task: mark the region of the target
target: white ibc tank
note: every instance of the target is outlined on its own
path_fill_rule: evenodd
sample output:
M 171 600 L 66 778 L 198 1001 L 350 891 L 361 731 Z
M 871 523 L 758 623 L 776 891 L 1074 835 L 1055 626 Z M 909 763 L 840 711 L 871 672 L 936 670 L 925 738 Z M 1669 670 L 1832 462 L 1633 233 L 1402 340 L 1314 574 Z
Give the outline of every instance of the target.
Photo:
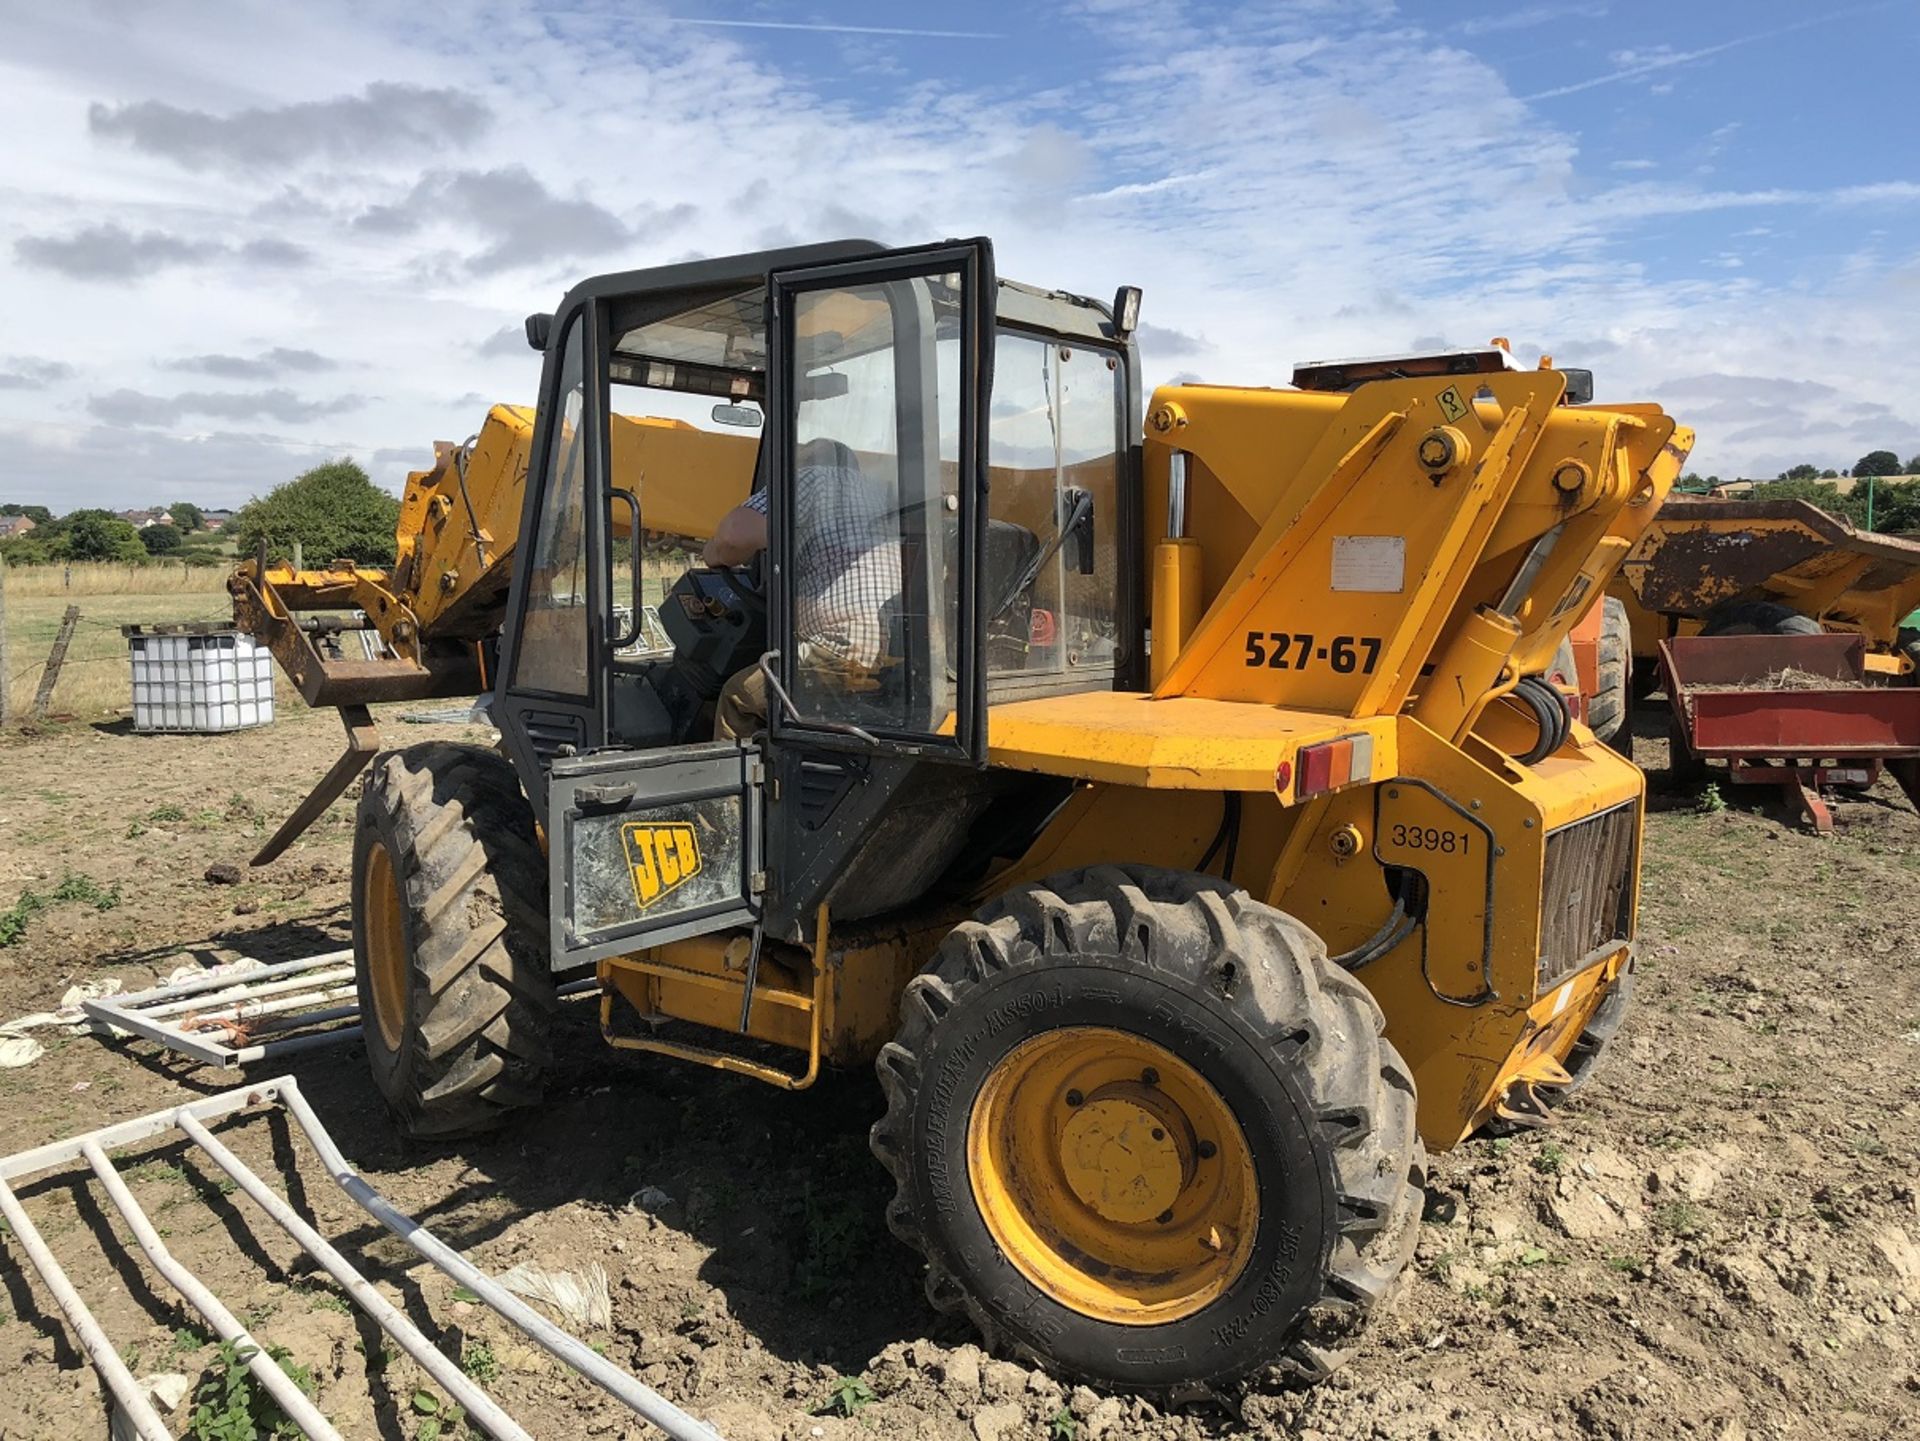
M 247 634 L 216 626 L 124 626 L 130 649 L 134 730 L 140 732 L 219 733 L 266 725 L 273 720 L 274 680 L 271 652 Z

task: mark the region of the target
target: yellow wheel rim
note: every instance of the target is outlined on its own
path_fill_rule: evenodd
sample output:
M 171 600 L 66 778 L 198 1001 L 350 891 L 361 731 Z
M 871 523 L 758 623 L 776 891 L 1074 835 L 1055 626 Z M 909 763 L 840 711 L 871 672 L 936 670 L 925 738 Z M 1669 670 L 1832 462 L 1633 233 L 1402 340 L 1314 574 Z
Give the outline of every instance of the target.
M 390 853 L 384 844 L 375 840 L 368 853 L 365 874 L 358 902 L 366 939 L 368 975 L 372 991 L 372 1009 L 381 1037 L 390 1051 L 398 1049 L 404 1036 L 410 966 L 407 951 L 403 904 Z
M 1127 1325 L 1163 1325 L 1197 1313 L 1223 1293 L 1246 1266 L 1259 1220 L 1257 1182 L 1242 1129 L 1215 1089 L 1187 1063 L 1157 1044 L 1116 1029 L 1076 1026 L 1052 1031 L 1023 1042 L 994 1067 L 974 1104 L 968 1127 L 968 1161 L 973 1197 L 997 1246 L 1023 1276 L 1052 1299 L 1087 1317 Z

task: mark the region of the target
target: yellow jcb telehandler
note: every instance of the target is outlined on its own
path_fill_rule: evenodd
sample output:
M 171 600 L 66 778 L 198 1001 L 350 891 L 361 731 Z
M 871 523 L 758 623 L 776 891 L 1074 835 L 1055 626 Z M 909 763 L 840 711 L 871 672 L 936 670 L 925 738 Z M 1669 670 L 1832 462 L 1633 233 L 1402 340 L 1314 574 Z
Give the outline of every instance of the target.
M 557 979 L 593 973 L 608 1041 L 804 1088 L 827 1066 L 875 1065 L 888 1103 L 871 1145 L 896 1182 L 891 1228 L 924 1256 L 933 1303 L 969 1315 L 990 1343 L 1075 1378 L 1155 1392 L 1225 1383 L 1268 1366 L 1322 1376 L 1412 1254 L 1428 1155 L 1496 1118 L 1535 1124 L 1585 1079 L 1627 1004 L 1644 780 L 1569 716 L 1565 696 L 1538 676 L 1665 495 L 1691 440 L 1654 406 L 1569 404 L 1563 372 L 1516 370 L 1494 350 L 1315 369 L 1296 391 L 1174 385 L 1141 402 L 1132 288 L 1110 304 L 999 280 L 985 239 L 893 250 L 851 241 L 592 278 L 527 328 L 545 358 L 536 414 L 496 408 L 479 438 L 408 481 L 396 570 L 245 565 L 234 581 L 238 615 L 273 645 L 314 705 L 342 705 L 355 745 L 270 849 L 280 848 L 376 748 L 368 701 L 488 692 L 500 751 L 432 743 L 379 755 L 359 804 L 354 861 L 355 948 L 373 1077 L 401 1126 L 420 1135 L 474 1131 L 539 1101 Z M 766 547 L 743 565 L 689 565 L 658 608 L 672 653 L 633 650 L 647 537 L 752 534 L 760 515 Z M 376 658 L 346 659 L 339 615 L 377 630 Z M 715 706 L 748 714 L 743 736 L 713 740 Z

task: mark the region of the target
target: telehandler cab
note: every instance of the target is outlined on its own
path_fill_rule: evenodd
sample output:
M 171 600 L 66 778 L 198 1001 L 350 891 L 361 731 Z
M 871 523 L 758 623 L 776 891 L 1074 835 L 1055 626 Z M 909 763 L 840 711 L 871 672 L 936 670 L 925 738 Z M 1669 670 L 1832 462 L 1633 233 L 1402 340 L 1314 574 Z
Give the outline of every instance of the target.
M 1107 304 L 999 280 L 984 239 L 894 250 L 852 241 L 599 277 L 528 328 L 545 357 L 537 415 L 496 407 L 479 437 L 408 480 L 396 569 L 243 567 L 233 583 L 239 616 L 272 644 L 312 704 L 342 706 L 354 746 L 268 850 L 275 853 L 341 790 L 377 744 L 366 702 L 489 691 L 500 752 L 433 742 L 378 756 L 359 805 L 354 862 L 355 947 L 373 1076 L 402 1127 L 418 1135 L 471 1132 L 539 1100 L 557 977 L 591 970 L 610 1042 L 804 1088 L 826 1067 L 875 1063 L 888 1105 L 871 1145 L 898 1185 L 887 1219 L 925 1258 L 933 1304 L 968 1314 L 991 1344 L 1087 1381 L 1154 1391 L 1225 1383 L 1265 1367 L 1323 1376 L 1413 1251 L 1427 1157 L 1497 1117 L 1529 1125 L 1585 1081 L 1628 1001 L 1644 779 L 1569 717 L 1565 697 L 1538 676 L 1663 499 L 1692 439 L 1654 406 L 1569 404 L 1561 371 L 1518 371 L 1499 349 L 1305 369 L 1296 390 L 1170 385 L 1141 405 L 1133 289 Z M 642 546 L 662 536 L 705 538 L 754 490 L 765 491 L 766 555 L 741 568 L 688 567 L 658 609 L 671 646 L 637 654 Z M 709 739 L 722 686 L 758 672 L 766 726 L 746 741 Z M 374 659 L 347 660 L 322 612 L 357 608 L 380 636 Z

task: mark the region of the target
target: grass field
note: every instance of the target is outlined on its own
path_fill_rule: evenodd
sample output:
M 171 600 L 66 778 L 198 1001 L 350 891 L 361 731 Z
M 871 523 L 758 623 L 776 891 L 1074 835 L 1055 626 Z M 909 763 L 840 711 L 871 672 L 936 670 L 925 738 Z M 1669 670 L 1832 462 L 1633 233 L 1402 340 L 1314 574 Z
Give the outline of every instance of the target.
M 67 605 L 79 606 L 81 617 L 48 713 L 93 720 L 130 706 L 129 659 L 121 625 L 225 619 L 230 616 L 225 568 L 77 564 L 6 569 L 4 576 L 7 647 L 7 720 L 18 720 L 28 715 L 52 644 Z M 290 686 L 279 684 L 276 699 L 283 705 L 296 700 Z

